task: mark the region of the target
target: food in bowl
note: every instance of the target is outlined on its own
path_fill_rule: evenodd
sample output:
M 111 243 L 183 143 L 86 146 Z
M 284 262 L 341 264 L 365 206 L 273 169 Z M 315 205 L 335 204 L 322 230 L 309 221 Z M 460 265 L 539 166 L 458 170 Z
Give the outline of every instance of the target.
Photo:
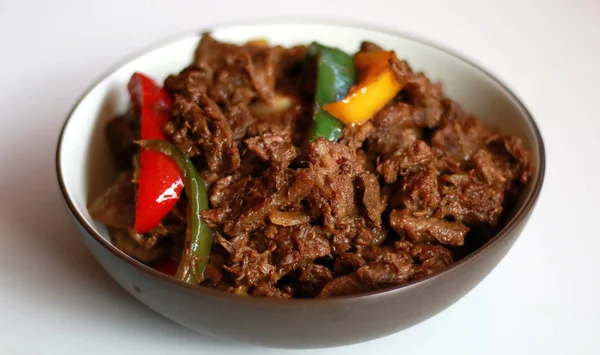
M 131 109 L 108 123 L 106 132 L 116 165 L 123 171 L 113 185 L 89 204 L 90 216 L 109 227 L 113 243 L 126 254 L 180 280 L 241 295 L 282 298 L 337 297 L 400 285 L 440 272 L 486 243 L 503 227 L 505 215 L 532 173 L 529 153 L 520 138 L 495 131 L 462 110 L 458 104 L 444 96 L 441 84 L 430 81 L 423 73 L 415 73 L 399 54 L 365 41 L 354 55 L 317 43 L 284 48 L 259 40 L 240 45 L 218 42 L 206 33 L 199 43 L 192 63 L 178 74 L 169 76 L 162 86 L 140 72 L 133 75 L 129 83 Z

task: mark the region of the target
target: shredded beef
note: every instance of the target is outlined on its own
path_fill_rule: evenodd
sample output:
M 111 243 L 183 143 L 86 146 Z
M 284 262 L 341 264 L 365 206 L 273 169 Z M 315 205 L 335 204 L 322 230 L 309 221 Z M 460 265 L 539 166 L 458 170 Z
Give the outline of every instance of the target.
M 373 155 L 378 156 L 384 159 L 396 151 L 401 150 L 415 143 L 422 135 L 422 131 L 414 126 L 413 121 L 413 117 L 414 113 L 412 108 L 404 102 L 391 102 L 375 115 L 372 120 L 375 128 L 367 140 L 367 152 Z
M 208 89 L 213 97 L 217 98 L 224 102 L 236 96 L 236 90 L 253 90 L 253 96 L 257 96 L 266 101 L 272 100 L 274 96 L 275 80 L 275 74 L 282 47 L 274 47 L 240 46 L 216 41 L 207 34 L 204 34 L 195 54 L 193 65 L 205 71 L 212 80 Z
M 267 297 L 285 299 L 291 298 L 293 296 L 289 292 L 285 292 L 285 291 L 277 287 L 273 284 L 265 281 L 261 281 L 253 288 L 252 292 L 252 296 L 263 297 Z
M 126 173 L 121 173 L 115 181 L 109 188 L 105 190 L 103 194 L 95 198 L 88 208 L 90 215 L 95 219 L 104 224 L 117 228 L 133 228 L 135 217 L 135 187 L 132 181 L 132 174 L 128 172 Z
M 365 52 L 370 52 L 383 51 L 384 49 L 378 45 L 372 42 L 368 41 L 364 41 L 361 43 L 360 50 L 360 51 Z
M 413 245 L 411 251 L 412 255 L 417 258 L 422 263 L 415 268 L 415 272 L 414 279 L 420 279 L 436 273 L 442 271 L 453 263 L 453 259 L 449 250 L 439 245 L 423 244 Z
M 419 140 L 410 146 L 395 152 L 391 157 L 387 159 L 377 168 L 377 172 L 383 176 L 386 183 L 390 184 L 395 182 L 398 178 L 399 175 L 405 176 L 410 173 L 417 171 L 426 167 L 434 158 L 432 151 L 426 143 L 420 140 Z
M 242 44 L 221 43 L 204 33 L 190 65 L 164 81 L 165 89 L 173 99 L 171 118 L 163 129 L 168 138 L 190 157 L 206 184 L 210 207 L 201 212 L 202 219 L 213 231 L 214 243 L 201 285 L 237 294 L 285 299 L 295 297 L 338 297 L 400 285 L 440 272 L 478 247 L 477 241 L 490 240 L 512 198 L 528 180 L 532 169 L 528 150 L 520 138 L 502 134 L 486 127 L 443 94 L 442 85 L 411 69 L 407 62 L 393 58 L 388 64 L 403 89 L 365 124 L 345 127 L 339 142 L 307 138 L 314 108 L 316 74 L 306 71 L 306 47 L 301 45 L 289 48 L 268 45 L 259 41 Z M 94 218 L 110 226 L 115 245 L 136 259 L 149 264 L 166 257 L 180 259 L 185 241 L 187 202 L 185 195 L 157 228 L 143 235 L 133 232 L 137 182 L 133 163 L 140 126 L 139 113 L 132 109 L 107 124 L 106 133 L 118 167 L 128 171 L 88 208 Z M 380 51 L 384 49 L 373 43 L 363 41 L 360 51 Z
M 139 118 L 133 109 L 130 109 L 127 114 L 112 120 L 106 125 L 106 136 L 116 165 L 121 169 L 131 169 L 133 166 L 133 157 L 139 150 L 134 141 L 138 140 L 140 136 L 140 125 Z
M 345 275 L 338 277 L 327 283 L 319 293 L 318 296 L 323 298 L 336 297 L 350 295 L 363 292 L 368 290 L 367 286 L 359 280 L 354 276 Z
M 401 188 L 395 192 L 400 196 L 403 206 L 411 211 L 414 215 L 425 216 L 429 216 L 439 207 L 440 201 L 440 197 L 438 181 L 438 171 L 430 166 L 426 169 L 417 171 L 404 177 Z
M 365 213 L 369 220 L 376 226 L 380 226 L 382 222 L 381 216 L 386 207 L 386 206 L 380 195 L 380 186 L 377 177 L 373 174 L 365 172 L 358 177 L 358 185 L 362 192 L 362 198 L 361 198 Z
M 428 243 L 436 240 L 442 244 L 446 245 L 459 246 L 463 245 L 465 236 L 470 228 L 459 222 L 451 222 L 435 218 L 426 218 L 413 216 L 406 210 L 393 210 L 390 215 L 390 224 L 395 231 L 412 242 L 417 243 Z
M 504 195 L 504 188 L 492 186 L 478 179 L 473 170 L 468 173 L 448 175 L 442 178 L 441 195 L 440 207 L 436 214 L 443 217 L 452 216 L 455 220 L 470 224 L 476 224 L 481 223 L 493 226 L 497 223 L 499 216 L 503 209 Z
M 351 126 L 344 130 L 341 138 L 339 143 L 347 145 L 350 148 L 355 151 L 359 149 L 363 146 L 364 141 L 373 133 L 374 129 L 373 125 L 369 120 L 363 124 L 358 126 Z
M 266 133 L 262 135 L 246 139 L 246 143 L 249 149 L 263 160 L 286 167 L 294 160 L 295 160 L 299 153 L 299 149 L 292 144 L 290 134 L 280 134 Z

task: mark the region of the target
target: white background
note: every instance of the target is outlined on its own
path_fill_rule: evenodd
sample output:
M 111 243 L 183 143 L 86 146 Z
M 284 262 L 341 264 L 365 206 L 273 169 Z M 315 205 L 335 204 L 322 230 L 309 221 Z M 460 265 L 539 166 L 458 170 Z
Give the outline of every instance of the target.
M 396 335 L 355 346 L 314 351 L 310 354 L 357 354 L 380 352 L 384 354 L 600 354 L 600 236 L 598 232 L 600 187 L 598 170 L 600 147 L 600 0 L 481 1 L 477 0 L 427 1 L 362 1 L 354 6 L 347 1 L 186 1 L 71 1 L 61 0 L 33 2 L 1 0 L 0 11 L 0 354 L 248 354 L 306 354 L 310 352 L 256 348 L 224 342 L 195 334 L 156 315 L 120 289 L 97 264 L 82 244 L 62 204 L 54 172 L 55 145 L 60 127 L 72 105 L 88 85 L 119 59 L 159 39 L 187 30 L 240 20 L 286 16 L 348 20 L 400 30 L 447 46 L 488 68 L 519 95 L 537 119 L 546 143 L 548 164 L 544 189 L 529 224 L 507 257 L 480 285 L 452 307 L 425 322 Z

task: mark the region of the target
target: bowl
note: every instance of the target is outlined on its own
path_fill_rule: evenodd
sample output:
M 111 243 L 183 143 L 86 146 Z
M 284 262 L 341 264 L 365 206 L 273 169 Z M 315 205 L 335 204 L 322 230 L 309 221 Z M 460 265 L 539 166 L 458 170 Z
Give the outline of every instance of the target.
M 288 22 L 282 23 L 239 25 L 219 27 L 211 30 L 215 39 L 241 43 L 253 38 L 266 38 L 273 44 L 291 45 L 315 40 L 353 52 L 362 40 L 370 40 L 394 51 L 417 71 L 423 71 L 433 80 L 443 82 L 446 95 L 460 104 L 466 111 L 479 117 L 485 124 L 522 138 L 532 153 L 532 178 L 522 192 L 514 209 L 509 212 L 509 221 L 496 237 L 473 253 L 442 272 L 422 280 L 398 287 L 352 296 L 329 299 L 306 299 L 278 300 L 237 296 L 207 288 L 185 284 L 150 268 L 128 256 L 112 245 L 106 227 L 94 221 L 86 210 L 90 196 L 94 197 L 112 182 L 116 174 L 104 134 L 104 126 L 109 119 L 126 109 L 129 101 L 126 85 L 133 71 L 141 71 L 161 81 L 169 74 L 178 72 L 191 62 L 201 32 L 188 33 L 160 43 L 126 60 L 103 76 L 84 93 L 67 118 L 61 133 L 57 150 L 57 176 L 64 198 L 84 241 L 100 264 L 130 294 L 157 312 L 190 329 L 219 338 L 272 347 L 295 348 L 316 348 L 346 345 L 382 337 L 402 330 L 431 317 L 454 303 L 477 285 L 503 258 L 520 234 L 534 207 L 542 185 L 544 173 L 544 149 L 541 136 L 531 115 L 511 91 L 483 69 L 451 52 L 409 37 L 355 26 Z

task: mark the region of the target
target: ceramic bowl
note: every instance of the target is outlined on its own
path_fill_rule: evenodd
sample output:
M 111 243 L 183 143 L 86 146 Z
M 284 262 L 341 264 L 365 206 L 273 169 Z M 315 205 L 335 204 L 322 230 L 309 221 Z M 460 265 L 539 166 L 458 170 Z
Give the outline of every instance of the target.
M 125 290 L 157 312 L 186 327 L 215 337 L 272 347 L 297 348 L 314 348 L 346 345 L 382 337 L 402 330 L 435 315 L 455 302 L 477 285 L 503 258 L 520 234 L 533 209 L 542 185 L 544 172 L 544 150 L 541 136 L 531 115 L 513 93 L 485 70 L 449 51 L 405 36 L 352 26 L 286 22 L 280 23 L 225 26 L 211 29 L 215 39 L 241 43 L 253 38 L 267 38 L 270 43 L 283 45 L 306 44 L 314 40 L 352 52 L 356 51 L 362 40 L 369 40 L 396 51 L 399 57 L 407 60 L 414 70 L 425 72 L 433 81 L 442 81 L 446 94 L 486 124 L 522 138 L 532 153 L 533 175 L 510 214 L 510 221 L 495 238 L 475 252 L 438 274 L 403 286 L 338 299 L 295 299 L 286 301 L 236 296 L 207 288 L 185 284 L 152 269 L 131 258 L 112 245 L 106 227 L 94 221 L 86 209 L 87 203 L 114 180 L 116 174 L 104 134 L 104 127 L 108 120 L 126 109 L 129 101 L 126 84 L 134 71 L 142 71 L 160 82 L 169 74 L 178 72 L 191 62 L 201 31 L 180 36 L 160 43 L 127 60 L 101 78 L 81 97 L 67 118 L 61 133 L 57 151 L 57 171 L 59 184 L 69 209 L 85 243 L 102 266 Z

